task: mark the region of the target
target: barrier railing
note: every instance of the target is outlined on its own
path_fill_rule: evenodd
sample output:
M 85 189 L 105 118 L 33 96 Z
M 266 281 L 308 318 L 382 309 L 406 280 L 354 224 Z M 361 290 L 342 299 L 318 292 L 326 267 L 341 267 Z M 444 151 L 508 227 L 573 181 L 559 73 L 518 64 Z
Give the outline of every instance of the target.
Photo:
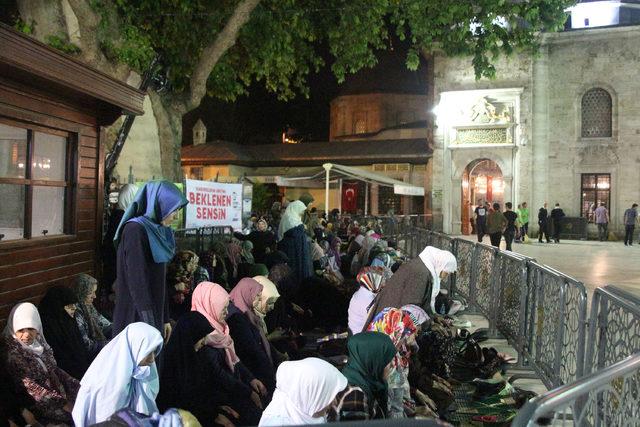
M 230 227 L 204 227 L 202 228 L 198 228 L 182 229 L 176 230 L 174 234 L 176 242 L 176 246 L 181 250 L 190 250 L 198 254 L 203 252 L 208 249 L 215 241 L 232 235 L 234 230 Z
M 531 400 L 522 407 L 511 424 L 512 427 L 528 427 L 554 425 L 567 425 L 597 427 L 626 426 L 638 425 L 640 418 L 640 354 L 636 354 L 602 369 L 585 376 L 572 383 L 561 386 Z
M 640 352 L 640 298 L 612 286 L 607 286 L 596 289 L 593 296 L 589 326 L 589 343 L 586 358 L 585 373 L 594 372 L 612 364 L 624 357 Z
M 534 275 L 535 280 L 529 282 L 534 288 L 528 289 L 529 299 L 527 303 L 528 325 L 525 330 L 529 352 L 532 361 L 532 365 L 547 387 L 554 387 L 574 381 L 583 374 L 587 313 L 587 293 L 582 283 L 549 267 L 533 262 L 529 262 L 530 274 Z

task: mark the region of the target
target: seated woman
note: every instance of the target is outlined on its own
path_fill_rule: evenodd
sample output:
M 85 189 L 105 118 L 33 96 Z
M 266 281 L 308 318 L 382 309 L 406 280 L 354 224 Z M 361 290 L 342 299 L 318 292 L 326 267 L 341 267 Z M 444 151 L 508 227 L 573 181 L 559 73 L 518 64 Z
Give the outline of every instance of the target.
M 178 252 L 167 267 L 167 282 L 169 301 L 169 315 L 172 320 L 176 321 L 184 314 L 190 311 L 191 305 L 191 297 L 193 290 L 197 284 L 195 281 L 196 272 L 200 269 L 199 264 L 199 257 L 193 252 L 188 250 L 184 250 Z M 205 275 L 207 270 L 202 269 Z
M 278 296 L 273 283 L 271 289 L 264 289 L 262 284 L 253 278 L 242 278 L 230 294 L 230 298 L 233 303 L 230 307 L 227 321 L 235 346 L 237 354 L 246 366 L 266 387 L 269 393 L 272 393 L 275 387 L 275 369 L 270 344 L 267 337 L 267 332 L 264 317 L 273 307 Z M 265 277 L 261 279 L 268 281 Z
M 78 300 L 75 294 L 71 289 L 61 286 L 56 286 L 49 289 L 39 304 L 39 311 L 42 321 L 44 334 L 53 351 L 58 366 L 79 381 L 88 368 L 90 363 L 89 355 L 82 339 L 82 335 L 74 317 Z
M 387 378 L 392 368 L 391 364 L 397 352 L 396 348 L 389 336 L 376 332 L 363 332 L 350 337 L 347 344 L 349 357 L 347 365 L 342 370 L 343 375 L 347 378 L 349 385 L 345 391 L 339 394 L 335 405 L 330 412 L 331 421 L 349 421 L 387 418 L 388 396 Z
M 409 362 L 412 350 L 415 346 L 417 328 L 409 312 L 394 308 L 387 307 L 377 315 L 368 327 L 368 331 L 384 333 L 390 337 L 397 351 L 392 362 L 392 368 L 387 379 L 388 387 L 388 418 L 406 418 L 405 406 L 413 403 L 410 393 L 408 378 L 409 368 Z
M 4 333 L 7 347 L 7 370 L 19 392 L 24 392 L 30 397 L 30 404 L 28 408 L 42 424 L 72 424 L 71 412 L 80 386 L 79 382 L 57 366 L 53 353 L 46 341 L 43 334 L 41 320 L 37 309 L 32 303 L 20 303 L 14 307 L 9 316 Z
M 232 407 L 241 414 L 238 425 L 255 425 L 259 420 L 262 408 L 261 396 L 266 396 L 266 389 L 262 383 L 253 376 L 236 355 L 234 342 L 230 335 L 229 328 L 226 321 L 230 299 L 228 293 L 219 285 L 209 282 L 201 282 L 194 291 L 192 301 L 192 310 L 200 313 L 205 316 L 214 330 L 207 336 L 206 345 L 201 351 L 204 360 L 213 376 L 216 387 L 223 397 L 221 403 Z
M 18 389 L 14 386 L 13 381 L 7 370 L 7 346 L 4 339 L 0 339 L 0 403 L 0 427 L 14 427 L 19 425 L 21 426 L 27 424 L 34 425 L 38 423 L 32 413 L 27 409 L 30 405 L 31 400 L 22 387 Z
M 155 400 L 159 389 L 159 381 L 155 358 L 162 348 L 163 340 L 159 330 L 145 323 L 137 322 L 127 326 L 102 349 L 87 371 L 81 382 L 81 386 L 73 411 L 73 420 L 76 426 L 87 426 L 105 421 L 118 410 L 127 408 L 142 414 L 150 415 L 158 411 Z
M 173 408 L 179 408 L 191 412 L 200 422 L 203 427 L 214 426 L 218 424 L 228 425 L 232 422 L 219 410 L 220 404 L 220 395 L 216 393 L 217 385 L 210 369 L 201 354 L 207 337 L 214 330 L 208 320 L 201 314 L 197 312 L 189 312 L 179 319 L 163 354 L 163 368 L 160 382 L 161 388 L 157 400 L 158 408 L 163 412 Z
M 96 297 L 98 283 L 96 279 L 87 274 L 81 273 L 77 277 L 73 287 L 75 293 L 78 300 L 76 307 L 75 319 L 81 334 L 85 347 L 89 353 L 90 360 L 93 360 L 98 353 L 107 342 L 111 334 L 111 322 L 98 312 L 93 303 Z
M 271 402 L 265 410 L 258 426 L 274 426 L 320 424 L 326 422 L 326 415 L 332 403 L 336 397 L 347 385 L 348 381 L 334 366 L 323 360 L 315 358 L 308 358 L 303 360 L 283 362 L 278 369 L 276 376 L 276 388 Z
M 376 296 L 385 285 L 387 278 L 390 277 L 382 267 L 365 267 L 360 272 L 356 278 L 360 287 L 352 296 L 349 304 L 348 313 L 348 326 L 351 334 L 356 334 L 361 332 L 365 327 L 369 311 L 372 306 Z

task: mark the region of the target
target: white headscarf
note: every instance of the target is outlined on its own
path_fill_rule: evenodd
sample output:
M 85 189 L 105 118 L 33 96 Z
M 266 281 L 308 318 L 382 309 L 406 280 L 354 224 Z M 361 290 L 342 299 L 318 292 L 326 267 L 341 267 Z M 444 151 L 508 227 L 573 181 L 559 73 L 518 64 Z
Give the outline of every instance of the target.
M 440 288 L 440 273 L 443 272 L 452 273 L 457 271 L 457 261 L 455 257 L 451 252 L 439 249 L 428 245 L 419 255 L 419 257 L 430 272 L 433 279 L 433 284 L 430 305 L 431 309 L 435 314 L 435 299 L 439 292 Z
M 276 374 L 276 388 L 271 402 L 264 411 L 259 426 L 270 426 L 320 424 L 326 422 L 326 417 L 312 417 L 316 413 L 325 408 L 335 399 L 336 395 L 346 387 L 348 382 L 338 369 L 327 362 L 317 358 L 309 358 L 297 361 L 285 361 L 279 367 Z
M 296 200 L 288 205 L 281 219 L 278 230 L 278 240 L 282 240 L 285 233 L 291 229 L 298 226 L 302 224 L 302 216 L 305 211 L 307 207 L 302 201 Z
M 44 350 L 44 345 L 48 345 L 43 334 L 41 319 L 38 311 L 35 305 L 31 303 L 26 302 L 17 304 L 10 313 L 4 331 L 5 336 L 15 338 L 23 347 L 32 351 L 39 356 L 43 354 Z M 38 331 L 38 337 L 29 345 L 24 344 L 14 335 L 19 329 L 31 328 Z
M 119 190 L 118 201 L 118 208 L 122 210 L 126 211 L 129 206 L 133 202 L 138 191 L 139 190 L 137 186 L 133 184 L 126 184 Z
M 76 426 L 88 426 L 105 421 L 114 413 L 120 409 L 127 408 L 143 414 L 150 415 L 158 411 L 155 399 L 159 391 L 159 379 L 155 362 L 149 366 L 139 366 L 140 362 L 152 352 L 159 353 L 162 347 L 163 340 L 159 331 L 146 323 L 138 322 L 129 325 L 101 350 L 81 380 L 81 386 L 76 399 L 72 415 Z

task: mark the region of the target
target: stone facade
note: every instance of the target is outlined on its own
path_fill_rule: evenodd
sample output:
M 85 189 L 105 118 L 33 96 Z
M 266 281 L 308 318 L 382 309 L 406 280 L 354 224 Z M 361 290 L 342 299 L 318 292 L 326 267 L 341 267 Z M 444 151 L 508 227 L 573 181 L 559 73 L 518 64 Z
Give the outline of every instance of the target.
M 499 165 L 504 178 L 504 200 L 515 203 L 528 202 L 532 216 L 531 229 L 535 233 L 537 209 L 546 201 L 551 205 L 559 202 L 569 217 L 581 216 L 582 174 L 610 174 L 610 195 L 611 231 L 622 232 L 622 216 L 625 209 L 640 198 L 640 82 L 640 26 L 612 28 L 588 29 L 543 35 L 541 50 L 537 56 L 523 55 L 498 60 L 496 80 L 476 80 L 469 58 L 448 58 L 441 56 L 435 57 L 434 76 L 437 123 L 433 164 L 433 189 L 432 194 L 434 222 L 446 232 L 460 233 L 463 204 L 462 191 L 465 167 L 476 159 L 491 159 Z M 610 96 L 611 136 L 597 137 L 582 137 L 582 100 L 586 92 L 595 88 L 604 89 Z M 502 143 L 490 139 L 502 134 L 502 127 L 510 131 L 510 138 Z M 484 122 L 471 119 L 479 110 L 484 113 Z M 458 137 L 461 131 L 471 130 L 472 139 Z M 506 104 L 510 110 L 509 118 L 499 117 Z M 470 143 L 474 136 L 481 142 Z M 610 114 L 598 109 L 597 114 Z
M 427 111 L 425 107 L 427 100 L 427 95 L 388 93 L 373 93 L 369 94 L 347 95 L 336 97 L 331 103 L 330 141 L 341 140 L 376 139 L 401 139 L 422 138 L 426 137 L 426 126 L 398 128 L 404 125 L 419 122 L 426 122 L 427 116 Z

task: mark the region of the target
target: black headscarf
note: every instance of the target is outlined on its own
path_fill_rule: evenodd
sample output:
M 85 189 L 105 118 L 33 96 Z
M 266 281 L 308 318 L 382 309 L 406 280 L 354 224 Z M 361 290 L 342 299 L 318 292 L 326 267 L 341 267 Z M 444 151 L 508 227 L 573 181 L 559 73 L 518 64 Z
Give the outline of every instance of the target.
M 65 305 L 78 304 L 77 295 L 71 289 L 61 286 L 55 286 L 48 290 L 38 307 L 42 322 L 44 336 L 48 343 L 52 347 L 57 364 L 61 368 L 76 379 L 80 380 L 88 368 L 90 363 L 88 352 L 83 342 L 81 333 L 75 320 L 64 309 Z
M 160 382 L 161 386 L 157 401 L 158 406 L 162 412 L 173 407 L 189 410 L 198 418 L 204 415 L 202 411 L 216 411 L 218 406 L 211 407 L 210 397 L 213 393 L 208 389 L 217 385 L 208 382 L 208 376 L 196 353 L 194 346 L 198 341 L 213 331 L 213 328 L 205 316 L 198 312 L 192 311 L 180 317 L 163 352 L 163 368 Z
M 270 253 L 266 255 L 264 263 L 270 271 L 273 266 L 279 264 L 286 264 L 289 262 L 289 258 L 285 252 L 281 251 L 276 251 Z

